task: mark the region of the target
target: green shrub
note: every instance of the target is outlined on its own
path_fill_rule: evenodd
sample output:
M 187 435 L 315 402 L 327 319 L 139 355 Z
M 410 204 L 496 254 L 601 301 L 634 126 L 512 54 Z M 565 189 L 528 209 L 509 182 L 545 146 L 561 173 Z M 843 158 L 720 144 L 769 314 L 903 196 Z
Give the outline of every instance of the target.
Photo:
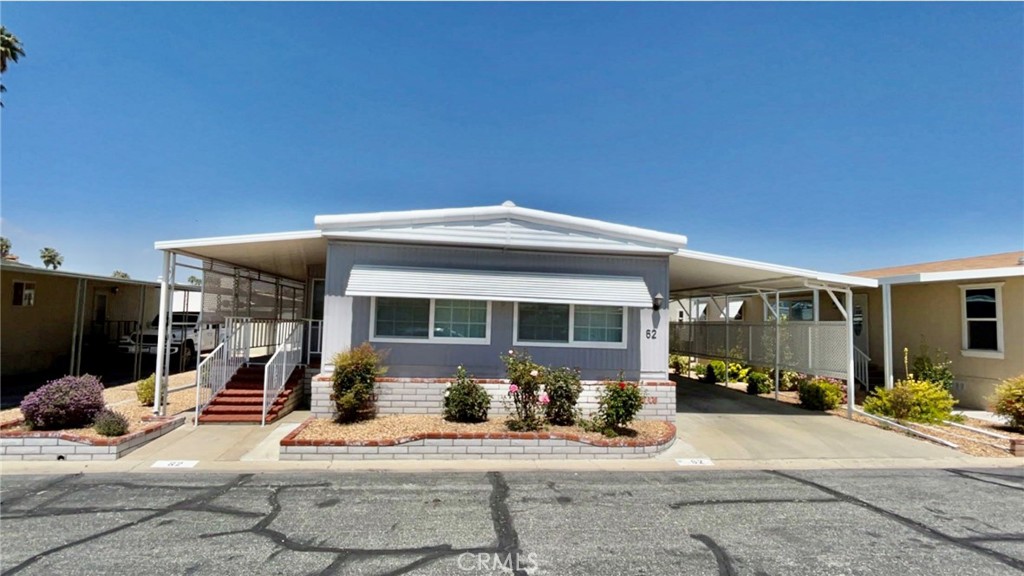
M 563 367 L 556 369 L 548 369 L 543 372 L 543 385 L 544 391 L 540 397 L 541 404 L 544 408 L 545 417 L 550 424 L 569 426 L 574 424 L 577 417 L 577 403 L 583 387 L 580 381 L 580 372 L 575 369 Z
M 444 394 L 443 409 L 443 416 L 446 421 L 476 423 L 486 421 L 491 401 L 490 395 L 483 387 L 468 376 L 463 366 L 458 366 L 454 381 L 449 384 Z
M 747 393 L 753 395 L 770 393 L 774 391 L 774 384 L 767 374 L 760 372 L 751 371 L 747 376 Z
M 99 434 L 105 436 L 120 436 L 126 434 L 129 429 L 129 423 L 126 417 L 118 412 L 106 408 L 98 413 L 93 424 L 94 430 Z
M 744 382 L 751 369 L 740 363 L 729 363 L 728 368 L 729 377 L 731 381 Z
M 546 369 L 535 363 L 527 352 L 510 350 L 507 355 L 502 355 L 501 358 L 506 367 L 506 372 L 509 383 L 508 396 L 511 400 L 510 416 L 505 425 L 512 431 L 535 431 L 541 429 L 543 422 L 541 415 L 540 402 Z
M 150 376 L 137 382 L 136 387 L 136 393 L 138 401 L 145 406 L 151 406 L 154 404 L 155 390 L 155 383 L 156 379 L 155 374 L 151 374 Z
M 957 402 L 941 383 L 916 380 L 898 381 L 891 390 L 878 388 L 865 400 L 864 408 L 866 412 L 901 420 L 925 423 L 940 423 L 951 418 L 953 407 Z
M 808 376 L 794 371 L 785 370 L 780 373 L 780 382 L 779 386 L 781 391 L 789 391 L 798 390 L 800 383 L 810 379 Z
M 705 376 L 705 380 L 711 383 L 721 382 L 726 380 L 726 364 L 720 360 L 712 360 L 708 365 Z
M 798 392 L 801 406 L 812 410 L 825 411 L 837 408 L 843 401 L 843 391 L 837 380 L 826 378 L 814 378 L 799 383 Z
M 334 370 L 332 377 L 333 392 L 330 399 L 335 403 L 338 422 L 345 423 L 374 418 L 376 410 L 375 396 L 376 379 L 386 373 L 387 368 L 383 366 L 385 354 L 376 350 L 367 342 L 359 346 L 337 354 L 333 357 Z
M 912 378 L 918 381 L 927 381 L 940 384 L 947 390 L 951 390 L 954 380 L 954 376 L 951 370 L 952 362 L 942 350 L 936 348 L 935 359 L 931 355 L 928 347 L 922 344 L 919 355 L 914 357 Z
M 669 361 L 669 367 L 678 375 L 684 375 L 687 365 L 687 358 L 684 356 L 671 353 Z
M 584 428 L 590 431 L 596 431 L 610 437 L 614 437 L 624 433 L 627 425 L 631 422 L 643 407 L 643 393 L 638 383 L 632 382 L 626 382 L 620 378 L 619 380 L 606 382 L 599 396 L 598 404 L 599 408 L 597 415 L 592 421 L 580 423 Z
M 992 399 L 992 409 L 995 414 L 1003 416 L 1009 420 L 1010 427 L 1024 433 L 1024 374 L 1008 379 L 998 386 Z
M 103 387 L 98 378 L 87 374 L 82 376 L 66 376 L 49 382 L 25 397 L 19 405 L 27 426 L 34 429 L 72 429 L 90 426 L 99 412 L 104 408 Z

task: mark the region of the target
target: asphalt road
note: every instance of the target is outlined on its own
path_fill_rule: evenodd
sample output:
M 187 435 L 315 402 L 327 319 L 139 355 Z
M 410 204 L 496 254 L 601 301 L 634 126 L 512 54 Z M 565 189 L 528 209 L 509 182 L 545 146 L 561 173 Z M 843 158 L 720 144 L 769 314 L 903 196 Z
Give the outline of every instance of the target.
M 329 574 L 732 575 L 800 575 L 865 574 L 989 576 L 1024 573 L 1024 469 L 919 470 L 743 472 L 689 471 L 666 473 L 525 473 L 449 474 L 309 473 L 229 475 L 170 473 L 115 476 L 5 476 L 0 479 L 0 569 L 6 574 Z

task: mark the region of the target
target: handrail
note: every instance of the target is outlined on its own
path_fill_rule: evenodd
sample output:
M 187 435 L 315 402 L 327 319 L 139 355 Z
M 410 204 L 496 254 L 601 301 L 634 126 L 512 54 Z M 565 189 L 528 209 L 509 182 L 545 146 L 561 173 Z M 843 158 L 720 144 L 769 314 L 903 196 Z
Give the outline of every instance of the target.
M 223 341 L 197 366 L 196 375 L 196 399 L 194 425 L 198 424 L 199 416 L 216 394 L 222 390 L 226 383 L 223 377 L 227 362 L 227 344 Z M 208 391 L 204 398 L 204 391 Z
M 870 370 L 869 364 L 871 359 L 868 355 L 854 345 L 855 380 L 858 380 L 862 383 L 866 390 L 869 388 Z
M 287 383 L 288 379 L 301 362 L 302 356 L 303 324 L 299 322 L 282 322 L 279 327 L 286 330 L 290 327 L 286 337 L 277 344 L 276 350 L 265 366 L 261 425 L 265 425 L 268 412 L 274 400 Z M 284 330 L 278 330 L 279 335 Z

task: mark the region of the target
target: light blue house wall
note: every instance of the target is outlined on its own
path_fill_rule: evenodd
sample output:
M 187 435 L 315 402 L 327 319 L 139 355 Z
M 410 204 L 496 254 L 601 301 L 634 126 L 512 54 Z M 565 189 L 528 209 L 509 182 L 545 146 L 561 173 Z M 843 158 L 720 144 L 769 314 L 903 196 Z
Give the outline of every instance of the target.
M 668 256 L 603 255 L 458 247 L 331 241 L 328 245 L 324 329 L 324 368 L 331 371 L 330 359 L 335 353 L 370 339 L 371 298 L 344 296 L 350 272 L 354 265 L 373 265 L 574 274 L 631 276 L 643 278 L 651 295 L 669 293 Z M 442 377 L 451 375 L 459 363 L 478 378 L 502 377 L 505 373 L 499 357 L 513 346 L 514 303 L 494 302 L 491 309 L 491 335 L 489 344 L 456 344 L 425 342 L 395 343 L 375 343 L 374 347 L 390 349 L 388 376 L 403 377 Z M 547 365 L 580 367 L 584 379 L 611 378 L 623 371 L 627 378 L 639 379 L 642 372 L 664 372 L 664 366 L 644 367 L 642 359 L 644 346 L 656 348 L 654 356 L 660 358 L 661 346 L 667 351 L 667 339 L 652 338 L 641 327 L 643 314 L 653 317 L 653 327 L 668 326 L 668 311 L 653 312 L 649 309 L 627 308 L 625 349 L 567 347 L 519 346 L 529 351 L 536 361 Z

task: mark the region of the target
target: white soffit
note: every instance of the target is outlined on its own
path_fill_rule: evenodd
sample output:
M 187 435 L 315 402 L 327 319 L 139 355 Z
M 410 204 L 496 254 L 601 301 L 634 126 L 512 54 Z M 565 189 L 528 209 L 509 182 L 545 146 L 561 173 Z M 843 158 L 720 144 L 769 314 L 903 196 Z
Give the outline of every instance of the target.
M 804 288 L 809 281 L 839 287 L 878 287 L 878 282 L 874 279 L 815 271 L 682 249 L 670 258 L 670 291 L 675 297 L 738 294 L 749 294 L 756 288 L 767 290 L 788 290 Z
M 307 279 L 309 265 L 323 265 L 326 261 L 327 243 L 319 230 L 259 234 L 163 241 L 154 244 L 157 250 L 166 250 L 204 260 L 209 260 L 267 273 L 303 282 Z
M 363 296 L 460 299 L 467 300 L 599 305 L 647 308 L 652 306 L 652 298 L 642 277 L 534 273 L 524 272 L 354 265 L 351 271 L 346 289 L 345 296 Z
M 959 281 L 980 280 L 1024 276 L 1024 266 L 1018 265 L 1010 267 L 966 270 L 935 272 L 930 272 L 884 277 L 878 279 L 878 283 L 891 285 L 902 284 Z

